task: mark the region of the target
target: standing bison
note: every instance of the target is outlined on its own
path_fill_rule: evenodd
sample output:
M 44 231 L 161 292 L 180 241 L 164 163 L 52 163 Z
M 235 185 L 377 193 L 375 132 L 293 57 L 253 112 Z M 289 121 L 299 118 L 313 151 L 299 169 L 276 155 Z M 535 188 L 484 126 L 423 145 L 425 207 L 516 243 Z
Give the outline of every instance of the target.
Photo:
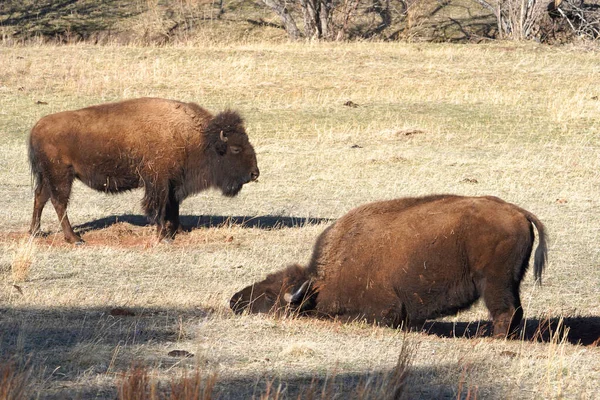
M 472 305 L 479 297 L 483 298 L 492 318 L 494 336 L 505 336 L 518 326 L 523 314 L 519 294 L 520 284 L 527 269 L 534 242 L 533 224 L 537 229 L 539 241 L 533 266 L 535 279 L 540 279 L 546 262 L 546 238 L 543 224 L 530 212 L 494 197 L 464 197 L 448 195 L 438 195 L 420 198 L 407 198 L 368 204 L 354 209 L 330 226 L 318 237 L 308 267 L 292 265 L 236 293 L 229 304 L 236 313 L 246 310 L 253 313 L 286 310 L 342 318 L 346 320 L 363 319 L 396 327 L 418 326 L 426 320 L 455 313 Z
M 246 133 L 240 116 L 234 111 L 225 111 L 214 116 L 196 104 L 156 98 L 141 98 L 121 102 L 98 105 L 79 110 L 62 112 L 46 116 L 39 120 L 32 130 L 29 139 L 29 159 L 35 183 L 35 199 L 30 233 L 34 234 L 40 230 L 40 218 L 45 204 L 50 199 L 57 213 L 66 241 L 79 244 L 82 240 L 72 229 L 66 211 L 74 178 L 78 179 L 91 188 L 108 193 L 116 193 L 142 187 L 146 190 L 142 203 L 146 214 L 157 225 L 159 239 L 172 239 L 179 228 L 179 204 L 188 196 L 211 187 L 220 188 L 225 196 L 235 196 L 245 183 L 256 180 L 259 175 L 255 153 Z

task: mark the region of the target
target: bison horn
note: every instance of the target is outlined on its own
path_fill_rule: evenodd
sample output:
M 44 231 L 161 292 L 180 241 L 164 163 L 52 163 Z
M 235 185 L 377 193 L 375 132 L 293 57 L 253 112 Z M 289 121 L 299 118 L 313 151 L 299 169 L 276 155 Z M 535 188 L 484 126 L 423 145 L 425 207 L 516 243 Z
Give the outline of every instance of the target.
M 310 285 L 310 281 L 305 281 L 301 286 L 295 293 L 291 294 L 289 293 L 285 293 L 284 298 L 284 300 L 290 304 L 300 304 L 304 298 L 307 292 Z
M 224 134 L 222 130 L 220 132 L 220 140 L 224 142 L 227 142 L 228 140 L 228 139 Z

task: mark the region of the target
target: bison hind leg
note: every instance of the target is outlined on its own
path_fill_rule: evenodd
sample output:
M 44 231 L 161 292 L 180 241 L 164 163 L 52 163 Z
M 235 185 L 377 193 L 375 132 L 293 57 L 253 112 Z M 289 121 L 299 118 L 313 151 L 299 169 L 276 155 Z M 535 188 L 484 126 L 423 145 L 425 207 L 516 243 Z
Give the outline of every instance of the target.
M 493 328 L 493 337 L 509 337 L 516 334 L 523 316 L 523 311 L 520 300 L 518 285 L 508 285 L 497 282 L 493 285 L 488 284 L 485 289 L 484 296 L 485 303 L 491 315 Z
M 50 199 L 55 209 L 66 241 L 70 243 L 79 244 L 83 243 L 83 240 L 73 230 L 67 214 L 67 208 L 71 192 L 72 185 L 74 178 L 74 174 L 72 168 L 66 165 L 62 165 L 58 166 L 54 166 L 48 181 L 50 195 Z
M 40 230 L 41 222 L 41 218 L 42 212 L 47 202 L 50 198 L 50 189 L 44 180 L 40 176 L 36 183 L 34 195 L 34 205 L 31 224 L 29 231 L 29 234 L 34 235 L 38 234 Z

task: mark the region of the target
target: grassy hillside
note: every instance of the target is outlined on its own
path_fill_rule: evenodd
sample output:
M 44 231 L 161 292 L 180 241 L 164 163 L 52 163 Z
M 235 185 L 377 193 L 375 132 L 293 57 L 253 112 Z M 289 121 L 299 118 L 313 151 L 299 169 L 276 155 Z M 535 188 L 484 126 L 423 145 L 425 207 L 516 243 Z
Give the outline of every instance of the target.
M 597 53 L 529 45 L 341 44 L 262 44 L 144 47 L 133 46 L 43 45 L 0 47 L 0 188 L 0 359 L 30 366 L 29 394 L 44 399 L 83 398 L 114 398 L 126 372 L 134 365 L 145 366 L 151 379 L 165 387 L 184 373 L 216 374 L 215 398 L 248 398 L 280 387 L 292 399 L 311 384 L 336 381 L 333 391 L 342 398 L 368 380 L 383 377 L 394 367 L 404 344 L 415 348 L 405 387 L 405 398 L 595 398 L 600 377 L 600 349 L 589 345 L 600 336 L 600 250 L 600 148 Z M 536 287 L 528 272 L 521 292 L 528 322 L 524 340 L 494 340 L 488 337 L 464 338 L 486 324 L 487 313 L 482 304 L 457 316 L 428 323 L 425 333 L 409 333 L 363 324 L 251 315 L 235 316 L 227 309 L 230 296 L 237 290 L 292 262 L 307 262 L 315 238 L 331 221 L 364 202 L 433 193 L 498 196 L 532 211 L 546 224 L 550 237 L 549 263 L 543 287 Z M 32 196 L 25 144 L 29 129 L 44 114 L 138 96 L 158 96 L 197 102 L 214 112 L 231 106 L 242 113 L 258 155 L 261 178 L 232 200 L 210 191 L 188 199 L 182 204 L 183 221 L 189 228 L 171 245 L 156 244 L 153 227 L 146 225 L 139 204 L 141 191 L 108 197 L 77 184 L 70 203 L 70 218 L 88 244 L 78 247 L 64 244 L 52 206 L 48 204 L 41 224 L 47 236 L 29 242 L 26 233 L 31 216 Z M 173 350 L 187 350 L 193 357 L 171 356 Z M 568 333 L 556 329 L 560 321 Z
M 288 40 L 279 18 L 259 1 L 237 0 L 216 1 L 212 0 L 137 0 L 133 1 L 117 0 L 94 0 L 28 1 L 7 0 L 0 4 L 0 35 L 5 43 L 38 42 L 54 42 L 71 43 L 83 41 L 94 43 L 142 44 L 191 43 L 195 44 L 245 42 L 279 42 Z M 374 39 L 396 39 L 420 41 L 476 41 L 493 36 L 496 24 L 492 15 L 473 0 L 416 0 L 405 11 L 400 2 L 392 3 L 394 14 L 389 27 L 368 38 Z M 367 24 L 375 26 L 381 22 L 377 15 L 364 6 L 355 12 L 355 31 L 364 31 Z M 298 25 L 302 28 L 302 19 L 297 9 L 294 13 Z

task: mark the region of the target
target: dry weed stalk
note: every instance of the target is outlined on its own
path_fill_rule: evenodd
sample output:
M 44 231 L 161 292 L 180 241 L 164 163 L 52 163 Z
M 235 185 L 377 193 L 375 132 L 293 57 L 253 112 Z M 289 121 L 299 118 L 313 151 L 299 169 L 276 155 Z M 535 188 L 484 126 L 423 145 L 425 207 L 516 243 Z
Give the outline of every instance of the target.
M 216 382 L 217 384 L 217 373 L 214 372 L 204 377 L 198 369 L 192 374 L 189 378 L 186 373 L 177 381 L 171 381 L 171 392 L 168 398 L 171 400 L 194 400 L 198 399 L 207 400 L 211 400 Z
M 568 370 L 565 366 L 565 349 L 568 342 L 568 334 L 569 328 L 564 326 L 564 319 L 561 317 L 558 322 L 556 329 L 553 333 L 550 326 L 550 339 L 547 350 L 548 350 L 547 368 L 546 372 L 547 376 L 547 389 L 555 393 L 547 393 L 548 397 L 556 398 L 560 398 L 564 397 L 564 390 L 566 385 L 565 378 L 568 377 Z
M 214 372 L 205 376 L 198 368 L 190 377 L 185 371 L 180 378 L 172 378 L 169 384 L 169 389 L 160 389 L 157 380 L 150 378 L 147 367 L 135 366 L 124 374 L 121 382 L 118 388 L 118 400 L 210 400 L 217 380 L 217 373 Z
M 31 237 L 22 240 L 18 243 L 11 265 L 12 278 L 14 282 L 22 282 L 27 279 L 36 249 L 35 245 L 33 241 L 33 237 Z
M 468 382 L 473 366 L 468 363 L 463 365 L 458 385 L 456 399 L 459 400 L 463 399 L 466 400 L 477 400 L 478 389 L 479 389 L 477 385 L 473 386 Z
M 381 375 L 377 374 L 373 374 L 361 379 L 357 386 L 348 394 L 347 398 L 358 400 L 397 400 L 401 399 L 405 390 L 406 379 L 417 348 L 415 344 L 408 342 L 404 337 L 397 362 L 393 369 L 388 373 Z M 315 376 L 310 384 L 298 397 L 298 399 L 321 400 L 326 400 L 335 397 L 338 391 L 336 386 L 338 382 L 336 371 L 331 374 L 326 376 L 324 382 L 319 382 Z
M 30 373 L 30 369 L 24 369 L 26 370 L 19 369 L 13 361 L 0 363 L 0 400 L 18 400 L 26 398 L 27 391 Z
M 118 389 L 118 400 L 150 400 L 157 399 L 156 394 L 155 385 L 151 384 L 147 369 L 140 366 L 133 366 L 124 377 Z
M 189 377 L 186 372 L 179 379 L 173 378 L 169 384 L 169 389 L 160 389 L 157 381 L 150 378 L 146 367 L 134 366 L 124 374 L 118 390 L 118 400 L 188 400 L 197 399 L 208 400 L 212 399 L 215 386 L 218 381 L 218 373 L 203 374 L 198 368 Z M 372 374 L 360 380 L 355 388 L 349 393 L 347 398 L 358 400 L 397 400 L 402 398 L 409 367 L 414 357 L 416 346 L 404 339 L 396 365 L 390 372 L 383 375 Z M 313 376 L 311 383 L 298 394 L 298 399 L 309 400 L 325 400 L 336 397 L 339 391 L 340 380 L 335 369 L 322 380 L 317 376 Z M 265 388 L 255 397 L 261 400 L 278 400 L 286 397 L 286 386 L 282 383 L 276 384 L 274 379 L 270 379 L 265 382 Z

